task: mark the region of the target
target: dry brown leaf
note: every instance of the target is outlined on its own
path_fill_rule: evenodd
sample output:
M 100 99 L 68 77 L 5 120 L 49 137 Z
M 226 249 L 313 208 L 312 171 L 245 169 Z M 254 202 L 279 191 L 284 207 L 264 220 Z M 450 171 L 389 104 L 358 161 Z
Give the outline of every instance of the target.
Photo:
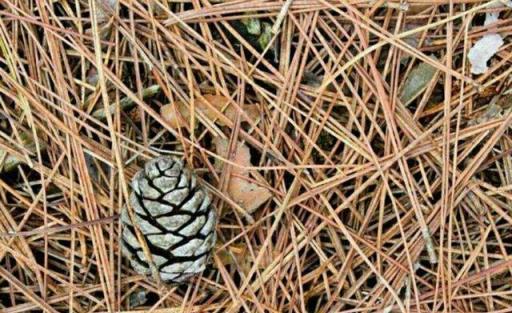
M 223 243 L 217 243 L 217 247 L 216 252 L 217 256 L 221 261 L 224 266 L 237 264 L 240 268 L 245 274 L 249 273 L 254 263 L 253 255 L 249 251 L 247 244 L 243 243 L 234 243 L 222 249 L 218 249 L 225 244 Z M 279 251 L 272 251 L 272 256 L 266 253 L 263 257 L 257 268 L 264 269 L 271 264 L 273 260 L 277 259 L 280 255 Z M 253 251 L 258 255 L 259 251 Z
M 251 166 L 250 159 L 250 150 L 246 145 L 239 142 L 237 147 L 233 154 L 227 158 L 229 146 L 229 141 L 219 137 L 214 138 L 214 145 L 215 143 L 217 153 L 223 157 L 231 160 L 232 162 L 242 166 L 242 167 L 233 166 L 231 170 L 231 175 L 248 176 L 248 171 L 244 167 L 248 167 Z M 223 166 L 219 162 L 214 165 L 219 169 Z
M 410 6 L 407 11 L 407 14 L 414 15 L 418 14 L 422 12 L 432 8 L 433 7 L 427 4 L 425 5 L 420 5 L 416 4 Z
M 234 243 L 223 249 L 218 249 L 225 244 L 221 242 L 216 242 L 216 253 L 217 255 L 224 265 L 231 264 L 235 264 L 235 260 L 239 263 L 247 253 L 247 248 L 246 244 L 238 244 Z
M 263 187 L 257 185 L 251 182 L 246 179 L 232 176 L 230 180 L 228 187 L 228 192 L 231 197 L 242 207 L 249 213 L 252 213 L 270 198 L 271 194 L 269 190 Z
M 175 129 L 187 126 L 187 120 L 189 116 L 188 111 L 183 105 L 180 105 L 180 102 L 177 102 L 177 105 L 168 104 L 161 107 L 160 109 L 160 113 L 163 119 L 168 122 L 171 127 Z
M 229 98 L 219 95 L 205 95 L 200 99 L 195 98 L 195 108 L 206 116 L 208 119 L 213 120 L 220 126 L 227 126 L 228 121 L 234 122 L 237 115 L 237 107 L 230 103 Z M 181 101 L 178 101 L 173 104 L 168 104 L 161 107 L 161 114 L 164 119 L 170 123 L 171 127 L 176 128 L 185 127 L 188 123 L 190 119 L 190 110 L 188 105 Z M 256 121 L 260 115 L 256 105 L 250 105 L 244 104 L 242 108 L 250 118 L 251 120 Z M 181 117 L 176 116 L 178 111 Z M 221 112 L 225 108 L 224 113 Z
M 230 197 L 249 213 L 253 213 L 254 211 L 271 197 L 271 192 L 266 188 L 251 182 L 249 176 L 249 172 L 245 169 L 241 167 L 232 167 L 227 190 Z M 244 144 L 238 143 L 233 156 L 229 158 L 235 163 L 241 166 L 247 167 L 251 166 L 250 159 L 250 152 L 248 147 Z M 225 139 L 218 137 L 213 140 L 216 146 L 217 153 L 222 156 L 227 158 L 229 146 L 229 142 Z M 220 163 L 215 165 L 220 168 Z
M 241 108 L 249 117 L 251 120 L 256 122 L 259 118 L 259 110 L 257 106 L 255 105 L 251 105 L 243 104 Z M 235 122 L 237 115 L 237 111 L 238 111 L 236 107 L 232 105 L 230 105 L 224 112 L 225 115 L 230 121 Z M 245 122 L 246 118 L 245 120 L 241 114 L 241 120 Z

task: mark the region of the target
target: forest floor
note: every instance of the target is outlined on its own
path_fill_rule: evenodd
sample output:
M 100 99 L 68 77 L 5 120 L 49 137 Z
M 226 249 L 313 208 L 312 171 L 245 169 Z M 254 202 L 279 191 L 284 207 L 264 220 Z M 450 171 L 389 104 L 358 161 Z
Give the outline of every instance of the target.
M 0 2 L 0 312 L 282 312 L 512 312 L 512 74 L 512 2 L 468 0 L 295 0 L 291 1 L 235 0 L 118 0 L 9 0 Z M 119 213 L 129 202 L 130 180 L 145 162 L 162 154 L 181 157 L 210 192 L 217 215 L 217 243 L 206 271 L 179 285 L 165 285 L 136 273 L 121 252 Z

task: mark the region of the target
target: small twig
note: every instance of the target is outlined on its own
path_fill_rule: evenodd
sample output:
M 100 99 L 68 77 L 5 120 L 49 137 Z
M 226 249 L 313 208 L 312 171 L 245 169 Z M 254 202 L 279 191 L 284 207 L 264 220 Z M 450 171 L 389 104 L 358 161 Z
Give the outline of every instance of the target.
M 280 30 L 281 25 L 284 19 L 288 12 L 289 8 L 291 5 L 293 1 L 294 0 L 287 0 L 283 6 L 277 17 L 275 22 L 271 30 L 273 34 L 277 34 Z
M 160 90 L 160 85 L 153 85 L 146 88 L 142 91 L 142 97 L 145 98 L 153 96 L 157 94 Z M 130 97 L 125 97 L 119 101 L 119 106 L 122 111 L 129 109 L 135 105 L 134 101 Z M 95 118 L 102 120 L 106 118 L 105 108 L 100 108 L 93 112 L 92 115 Z M 115 112 L 116 104 L 110 104 L 108 111 L 109 114 L 113 114 Z

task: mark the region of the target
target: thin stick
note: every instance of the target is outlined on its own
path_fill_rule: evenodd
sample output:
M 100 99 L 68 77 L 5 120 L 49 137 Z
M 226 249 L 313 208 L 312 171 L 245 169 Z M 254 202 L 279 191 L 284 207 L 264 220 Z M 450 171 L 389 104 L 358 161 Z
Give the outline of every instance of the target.
M 272 27 L 271 31 L 274 35 L 278 33 L 280 30 L 281 25 L 283 21 L 286 16 L 291 5 L 294 0 L 286 0 L 277 17 L 275 22 Z
M 94 225 L 104 224 L 108 224 L 113 222 L 119 219 L 120 214 L 114 214 L 116 215 L 95 220 L 65 225 L 54 226 L 44 227 L 28 231 L 12 232 L 0 233 L 0 238 L 11 237 L 25 237 L 33 235 L 46 234 L 51 234 L 70 230 L 78 228 L 86 227 Z

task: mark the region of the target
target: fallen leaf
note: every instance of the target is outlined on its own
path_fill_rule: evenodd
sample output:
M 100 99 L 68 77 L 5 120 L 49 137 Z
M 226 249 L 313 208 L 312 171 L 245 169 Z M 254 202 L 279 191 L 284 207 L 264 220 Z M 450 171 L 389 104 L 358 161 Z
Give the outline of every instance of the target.
M 420 4 L 415 3 L 415 4 L 410 6 L 407 11 L 409 15 L 416 15 L 432 8 L 432 6 L 427 4 L 428 5 L 422 4 L 424 5 Z
M 506 6 L 510 8 L 512 8 L 512 0 L 501 0 L 501 1 L 493 3 L 494 4 L 489 5 L 489 8 L 500 8 L 504 6 Z
M 500 118 L 503 116 L 503 108 L 498 105 L 495 103 L 490 103 L 486 108 L 484 112 L 474 119 L 472 119 L 468 124 L 472 126 L 488 122 L 488 121 Z
M 497 12 L 493 12 L 491 13 L 487 13 L 486 16 L 484 23 L 484 26 L 487 26 L 494 23 L 498 21 L 499 17 L 499 13 Z
M 223 157 L 229 159 L 234 163 L 238 164 L 240 166 L 232 166 L 231 173 L 233 175 L 248 176 L 248 171 L 243 167 L 248 167 L 252 166 L 250 162 L 250 151 L 248 147 L 244 144 L 238 142 L 236 149 L 232 155 L 228 158 L 229 141 L 219 137 L 214 138 L 214 143 L 218 154 Z M 215 165 L 217 169 L 221 169 L 222 165 L 222 162 L 217 162 Z
M 210 120 L 215 120 L 216 123 L 221 126 L 227 126 L 229 122 L 234 122 L 236 118 L 238 111 L 237 107 L 231 103 L 229 98 L 221 95 L 213 95 L 209 94 L 200 99 L 196 98 L 194 107 Z M 190 107 L 182 101 L 178 101 L 173 104 L 168 104 L 161 107 L 161 116 L 174 128 L 186 127 L 188 125 L 190 118 Z M 256 122 L 259 117 L 259 111 L 257 105 L 250 105 L 244 104 L 241 109 L 248 115 L 250 119 Z M 240 118 L 244 118 L 242 114 Z M 177 115 L 178 112 L 180 116 Z
M 196 104 L 197 108 L 203 112 L 204 112 L 207 117 L 212 120 L 219 119 L 218 123 L 221 125 L 224 125 L 225 117 L 221 111 L 225 106 L 230 106 L 230 99 L 224 96 L 220 95 L 204 95 L 202 99 L 197 99 Z
M 257 185 L 243 178 L 235 177 L 231 177 L 230 182 L 228 186 L 228 192 L 231 197 L 242 207 L 249 213 L 253 213 L 253 212 L 270 198 L 271 194 L 269 190 L 263 187 Z
M 185 108 L 185 106 L 181 105 L 181 102 L 176 102 L 176 105 L 170 104 L 165 105 L 160 108 L 160 114 L 164 120 L 168 122 L 168 123 L 173 129 L 177 129 L 182 127 L 186 127 L 189 116 L 188 109 Z
M 217 255 L 224 265 L 230 265 L 238 263 L 242 260 L 247 253 L 247 246 L 244 244 L 239 244 L 233 243 L 226 247 L 221 249 L 220 247 L 224 246 L 225 244 L 219 240 L 216 244 L 216 253 Z
M 435 75 L 436 71 L 436 68 L 427 63 L 423 62 L 415 67 L 406 78 L 400 97 L 401 102 L 406 106 L 414 100 L 424 91 Z
M 504 43 L 502 37 L 498 34 L 488 34 L 479 39 L 475 44 L 470 50 L 468 54 L 468 59 L 472 66 L 471 69 L 471 73 L 476 74 L 481 74 L 485 73 L 488 69 L 487 62 L 495 55 L 498 50 Z
M 26 163 L 28 161 L 24 158 L 21 158 L 17 156 L 10 154 L 6 151 L 0 148 L 0 172 L 8 172 L 16 168 L 18 165 Z M 26 150 L 32 155 L 36 155 L 37 151 L 37 146 L 32 134 L 28 132 L 20 132 L 20 138 L 21 142 Z M 39 145 L 40 151 L 44 151 L 47 147 L 46 143 L 40 140 Z
M 95 6 L 96 10 L 95 11 L 96 20 L 98 25 L 98 30 L 97 28 L 98 35 L 101 40 L 107 40 L 111 33 L 112 28 L 113 24 L 111 17 L 116 14 L 117 9 L 118 5 L 118 0 L 95 0 L 96 5 Z M 85 31 L 85 34 L 89 36 L 93 36 L 93 29 L 91 24 Z M 91 8 L 91 14 L 93 14 L 92 7 Z
M 246 244 L 235 243 L 224 248 L 218 249 L 225 244 L 223 243 L 217 245 L 216 253 L 221 262 L 224 266 L 229 265 L 238 265 L 243 272 L 247 274 L 251 269 L 254 264 L 254 260 L 253 256 L 249 251 Z M 272 261 L 279 257 L 280 253 L 279 251 L 271 251 L 271 256 L 266 252 L 258 265 L 258 268 L 264 269 L 270 265 Z M 259 249 L 253 252 L 257 255 L 259 253 Z
M 272 196 L 271 192 L 266 188 L 254 183 L 249 180 L 249 171 L 242 167 L 251 167 L 249 148 L 244 144 L 238 143 L 233 156 L 228 159 L 241 166 L 233 166 L 231 170 L 231 176 L 229 180 L 227 191 L 230 197 L 249 213 L 252 213 Z M 223 157 L 227 158 L 229 146 L 229 142 L 225 139 L 219 137 L 215 137 L 214 141 L 217 153 Z M 215 167 L 220 168 L 221 164 L 217 163 Z
M 142 91 L 142 95 L 143 99 L 154 96 L 160 91 L 160 85 L 153 85 L 146 88 Z M 136 105 L 130 97 L 124 97 L 119 101 L 120 111 L 127 111 Z M 106 119 L 106 116 L 104 108 L 100 108 L 93 112 L 92 115 L 94 117 L 101 120 Z M 108 112 L 110 114 L 114 114 L 116 109 L 116 103 L 109 105 Z
M 96 13 L 97 19 L 99 23 L 105 22 L 111 17 L 113 12 L 115 12 L 118 0 L 96 0 Z
M 488 69 L 487 62 L 495 55 L 498 50 L 504 43 L 503 39 L 501 35 L 494 33 L 485 35 L 475 43 L 475 44 L 470 50 L 468 54 L 468 59 L 472 66 L 471 69 L 471 73 L 479 75 L 485 73 Z M 499 13 L 487 13 L 485 21 L 483 26 L 487 26 L 498 21 Z

